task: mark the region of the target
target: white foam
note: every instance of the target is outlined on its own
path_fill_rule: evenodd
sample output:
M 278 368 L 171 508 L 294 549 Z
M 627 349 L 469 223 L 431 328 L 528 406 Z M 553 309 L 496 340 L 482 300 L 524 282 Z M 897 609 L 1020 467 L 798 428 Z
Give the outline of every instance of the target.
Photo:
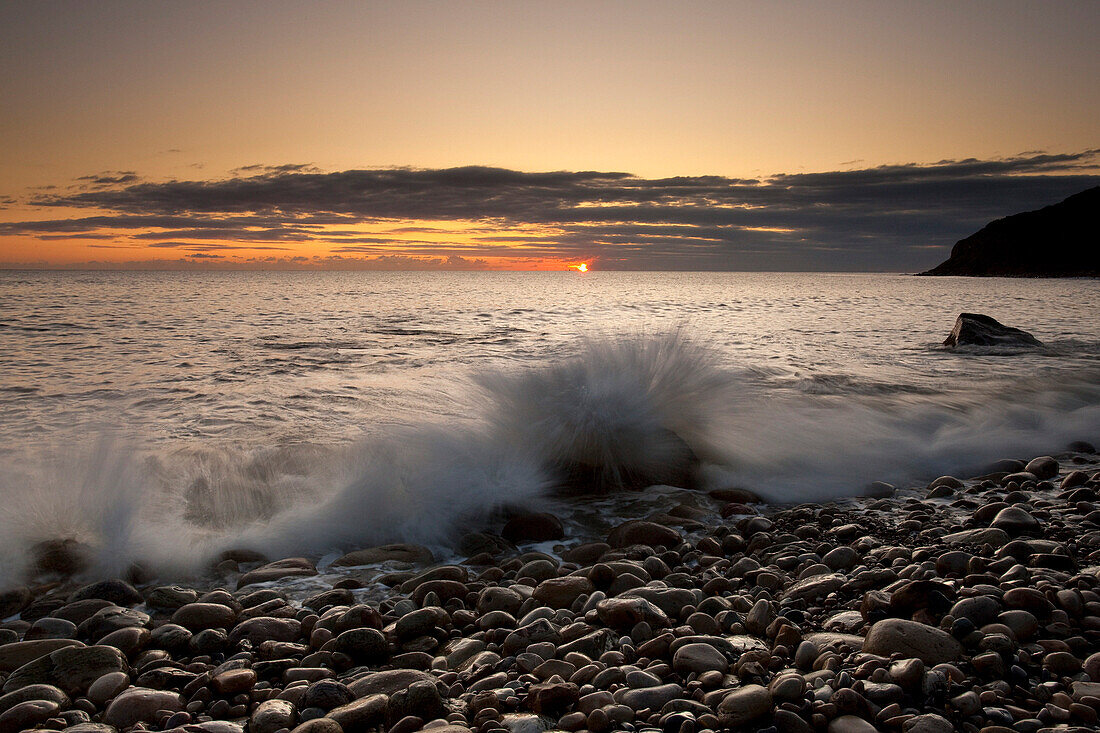
M 569 357 L 526 368 L 483 372 L 457 388 L 452 414 L 469 414 L 467 419 L 407 426 L 361 444 L 341 447 L 297 446 L 241 452 L 209 447 L 147 459 L 118 441 L 102 440 L 85 449 L 60 448 L 51 456 L 26 457 L 0 479 L 7 506 L 0 523 L 0 553 L 8 585 L 23 578 L 32 545 L 43 540 L 72 537 L 90 547 L 92 575 L 116 575 L 136 560 L 165 576 L 199 571 L 220 549 L 249 546 L 272 557 L 312 556 L 395 541 L 448 548 L 463 532 L 481 530 L 503 506 L 547 507 L 560 468 L 576 462 L 599 467 L 604 478 L 647 472 L 681 456 L 684 444 L 707 465 L 710 486 L 741 485 L 777 503 L 819 500 L 858 494 L 870 481 L 914 482 L 942 473 L 976 471 L 993 459 L 1056 450 L 1072 439 L 1094 439 L 1100 432 L 1100 389 L 1093 373 L 1055 383 L 1020 383 L 1014 392 L 964 395 L 860 392 L 823 397 L 788 386 L 777 388 L 766 370 L 739 369 L 679 331 L 654 337 L 592 338 Z

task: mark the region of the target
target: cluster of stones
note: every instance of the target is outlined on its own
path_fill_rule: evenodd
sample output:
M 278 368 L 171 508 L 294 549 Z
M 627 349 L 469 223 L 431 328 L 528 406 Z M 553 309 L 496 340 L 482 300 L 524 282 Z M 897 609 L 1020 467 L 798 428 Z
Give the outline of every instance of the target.
M 0 597 L 5 615 L 20 614 L 0 627 L 0 733 L 37 728 L 87 733 L 145 730 L 220 733 L 357 733 L 364 731 L 455 733 L 625 730 L 670 733 L 770 729 L 786 733 L 888 731 L 906 733 L 1031 731 L 1100 725 L 1100 477 L 1093 456 L 1078 455 L 1068 471 L 1052 458 L 1005 463 L 994 473 L 966 482 L 943 476 L 918 496 L 869 498 L 845 505 L 801 505 L 758 514 L 740 490 L 711 492 L 718 514 L 687 506 L 615 527 L 604 540 L 563 547 L 559 557 L 515 550 L 511 542 L 544 541 L 562 533 L 560 523 L 548 515 L 517 516 L 500 536 L 476 535 L 464 544 L 480 551 L 463 563 L 391 572 L 380 579 L 393 591 L 381 602 L 358 603 L 350 577 L 299 603 L 261 582 L 317 573 L 309 559 L 293 558 L 258 566 L 239 576 L 235 589 L 132 585 L 116 579 L 85 586 L 14 590 Z M 341 559 L 343 564 L 391 559 L 427 564 L 431 554 L 412 545 L 367 549 Z M 248 556 L 223 559 L 234 568 Z

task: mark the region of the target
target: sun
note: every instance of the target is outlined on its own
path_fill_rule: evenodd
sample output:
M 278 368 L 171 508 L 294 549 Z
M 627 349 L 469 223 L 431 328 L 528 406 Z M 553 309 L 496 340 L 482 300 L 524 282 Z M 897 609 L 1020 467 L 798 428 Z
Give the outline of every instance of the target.
M 575 269 L 579 272 L 584 273 L 588 271 L 588 267 L 587 263 L 582 263 L 575 265 L 569 265 L 568 267 L 571 269 Z

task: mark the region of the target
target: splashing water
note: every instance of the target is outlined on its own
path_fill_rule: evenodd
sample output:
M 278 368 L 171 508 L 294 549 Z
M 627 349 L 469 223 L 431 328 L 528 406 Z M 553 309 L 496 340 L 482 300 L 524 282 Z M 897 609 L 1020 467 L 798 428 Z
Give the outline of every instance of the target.
M 41 542 L 74 539 L 86 554 L 89 575 L 116 575 L 137 561 L 164 576 L 199 572 L 219 550 L 246 546 L 276 558 L 403 541 L 445 547 L 507 507 L 543 508 L 564 488 L 595 490 L 660 483 L 665 479 L 699 480 L 701 488 L 744 485 L 772 502 L 798 502 L 858 494 L 871 480 L 913 481 L 1045 447 L 1100 433 L 1100 380 L 1089 373 L 1057 382 L 1020 380 L 1014 393 L 954 395 L 877 394 L 825 396 L 768 388 L 754 371 L 730 368 L 717 351 L 703 346 L 680 330 L 654 337 L 591 338 L 571 356 L 540 365 L 481 371 L 459 390 L 454 411 L 469 415 L 464 419 L 407 425 L 355 444 L 329 447 L 298 445 L 243 454 L 209 449 L 156 454 L 123 449 L 118 441 L 102 440 L 89 449 L 59 452 L 5 475 L 0 486 L 9 503 L 0 526 L 0 549 L 9 585 L 26 573 Z

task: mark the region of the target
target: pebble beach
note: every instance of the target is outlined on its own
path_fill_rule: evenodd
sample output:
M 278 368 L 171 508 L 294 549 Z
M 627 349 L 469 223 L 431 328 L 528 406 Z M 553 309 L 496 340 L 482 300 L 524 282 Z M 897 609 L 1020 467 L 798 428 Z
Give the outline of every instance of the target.
M 409 544 L 362 548 L 338 558 L 266 558 L 245 550 L 223 552 L 203 577 L 170 586 L 133 568 L 128 577 L 85 582 L 79 571 L 79 548 L 61 543 L 39 547 L 37 574 L 0 597 L 5 620 L 0 629 L 0 733 L 37 729 L 93 733 L 140 730 L 222 733 L 353 733 L 603 731 L 690 733 L 725 730 L 762 730 L 795 733 L 1095 730 L 1100 718 L 1100 460 L 1093 445 L 1077 442 L 1058 455 L 1000 461 L 981 477 L 942 477 L 917 488 L 875 484 L 865 497 L 823 504 L 767 505 L 742 488 L 680 493 L 664 511 L 626 520 L 601 537 L 574 536 L 554 514 L 513 514 L 461 538 L 458 562 L 437 562 L 429 549 Z

